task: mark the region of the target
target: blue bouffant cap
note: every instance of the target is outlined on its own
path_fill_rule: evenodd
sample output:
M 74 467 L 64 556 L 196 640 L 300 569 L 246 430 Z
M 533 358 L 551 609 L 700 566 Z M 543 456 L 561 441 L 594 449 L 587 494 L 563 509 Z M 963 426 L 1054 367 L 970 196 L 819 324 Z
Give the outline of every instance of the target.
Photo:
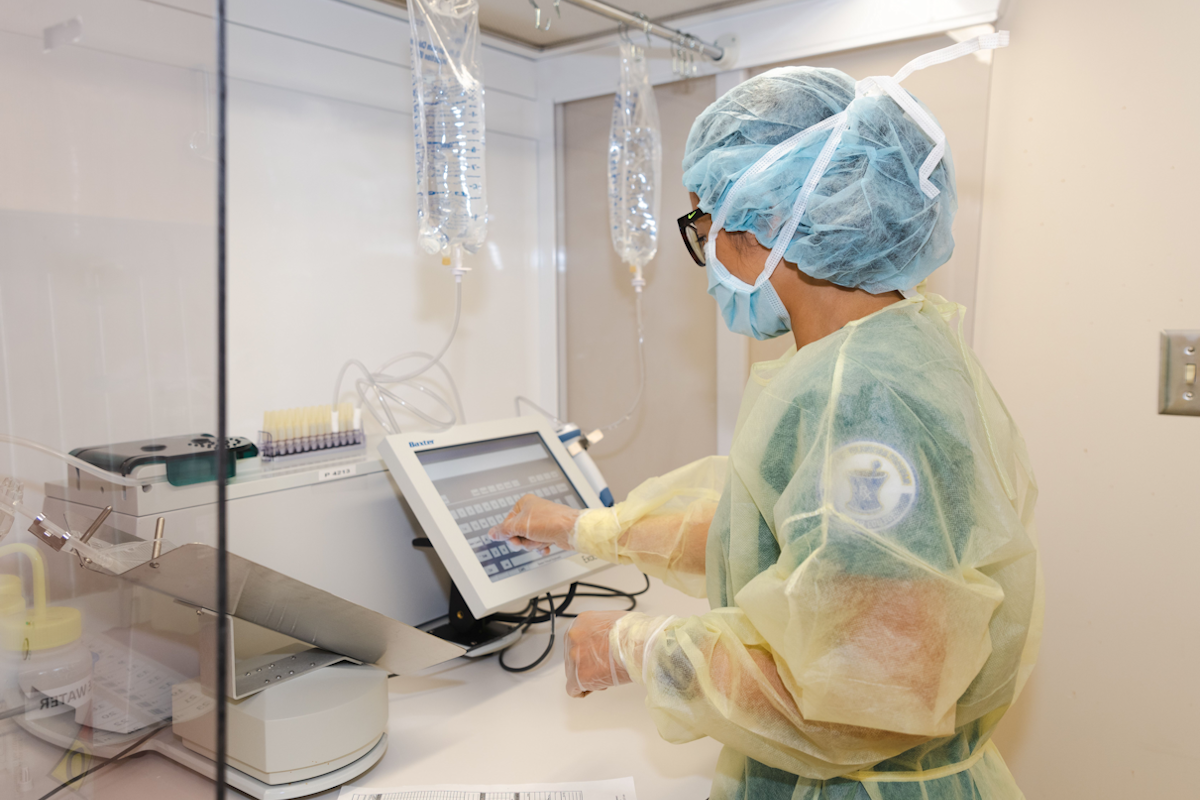
M 938 192 L 931 198 L 921 187 L 919 170 L 936 145 L 929 135 L 885 92 L 856 97 L 856 80 L 837 70 L 807 67 L 784 67 L 771 70 L 740 84 L 707 108 L 696 120 L 688 137 L 683 163 L 685 187 L 699 196 L 701 208 L 714 214 L 736 181 L 777 144 L 848 108 L 846 129 L 825 172 L 818 182 L 782 257 L 810 276 L 877 294 L 913 288 L 949 258 L 953 250 L 952 223 L 957 206 L 953 165 L 948 148 L 927 179 Z M 830 133 L 820 131 L 751 178 L 730 202 L 723 230 L 752 232 L 761 244 L 771 249 L 792 213 L 794 203 Z

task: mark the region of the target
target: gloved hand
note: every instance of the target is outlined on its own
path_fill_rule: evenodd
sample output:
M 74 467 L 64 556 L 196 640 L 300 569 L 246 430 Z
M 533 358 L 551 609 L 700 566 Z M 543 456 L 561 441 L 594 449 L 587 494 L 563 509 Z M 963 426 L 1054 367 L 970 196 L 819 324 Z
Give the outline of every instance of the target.
M 624 611 L 581 612 L 567 632 L 564 646 L 565 654 L 564 661 L 567 680 L 567 693 L 573 697 L 582 697 L 592 692 L 631 682 L 630 677 L 618 653 L 610 651 L 610 631 L 614 624 L 628 613 Z
M 549 554 L 551 544 L 565 550 L 573 549 L 569 540 L 577 519 L 582 511 L 549 501 L 532 494 L 526 494 L 520 499 L 502 522 L 489 530 L 489 536 L 494 540 L 506 542 L 511 549 L 540 550 L 544 554 Z

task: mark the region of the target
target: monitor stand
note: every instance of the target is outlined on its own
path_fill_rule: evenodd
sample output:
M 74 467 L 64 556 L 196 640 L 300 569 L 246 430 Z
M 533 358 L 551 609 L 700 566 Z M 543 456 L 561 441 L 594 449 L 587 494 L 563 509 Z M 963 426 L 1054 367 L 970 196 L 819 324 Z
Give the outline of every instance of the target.
M 455 584 L 451 580 L 448 608 L 448 614 L 418 627 L 425 632 L 467 648 L 465 657 L 480 657 L 507 648 L 519 640 L 523 632 L 523 625 L 495 620 L 492 615 L 481 618 L 475 618 Z M 413 540 L 413 548 L 432 548 L 430 539 L 421 537 Z

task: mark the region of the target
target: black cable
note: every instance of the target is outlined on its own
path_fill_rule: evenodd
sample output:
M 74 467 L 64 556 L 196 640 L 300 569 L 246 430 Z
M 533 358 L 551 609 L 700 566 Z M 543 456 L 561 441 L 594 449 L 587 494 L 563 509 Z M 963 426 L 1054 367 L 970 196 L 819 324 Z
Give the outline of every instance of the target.
M 565 595 L 558 595 L 553 597 L 565 599 L 556 610 L 551 602 L 551 611 L 543 611 L 540 606 L 541 598 L 537 597 L 531 599 L 522 611 L 514 614 L 495 613 L 489 617 L 494 620 L 505 622 L 525 623 L 527 628 L 529 625 L 552 621 L 552 616 L 563 616 L 563 611 L 576 595 L 576 589 L 579 584 L 573 583 Z M 552 596 L 548 594 L 548 598 Z
M 556 595 L 555 599 L 564 598 L 569 595 L 572 599 L 577 597 L 616 598 L 620 597 L 626 599 L 630 602 L 625 611 L 631 611 L 637 608 L 637 597 L 646 593 L 651 587 L 649 576 L 644 575 L 645 585 L 641 590 L 634 592 L 628 592 L 611 587 L 583 582 L 579 582 L 571 586 L 572 590 L 566 595 Z M 560 607 L 558 616 L 565 618 L 574 618 L 579 615 L 563 613 L 566 603 Z M 600 590 L 596 592 L 578 592 L 573 590 L 580 586 Z
M 637 608 L 636 598 L 646 593 L 651 586 L 649 576 L 644 575 L 645 585 L 641 590 L 629 592 L 612 587 L 583 582 L 573 583 L 566 594 L 550 595 L 556 600 L 564 601 L 556 610 L 555 615 L 564 618 L 575 618 L 578 614 L 568 614 L 564 611 L 575 597 L 616 598 L 621 597 L 630 601 L 626 611 L 631 611 Z M 548 611 L 540 607 L 541 597 L 533 598 L 520 612 L 508 614 L 494 614 L 491 618 L 505 622 L 523 623 L 528 620 L 531 609 L 535 606 L 540 615 L 533 620 L 534 624 L 549 621 Z M 596 592 L 577 592 L 580 586 L 600 590 Z
M 513 667 L 505 663 L 504 656 L 505 650 L 501 650 L 498 657 L 500 665 L 505 671 L 517 673 L 532 670 L 544 662 L 552 651 L 556 636 L 555 621 L 557 617 L 576 618 L 578 614 L 568 614 L 564 612 L 576 597 L 614 598 L 621 597 L 630 601 L 626 611 L 631 611 L 637 607 L 637 597 L 649 591 L 651 585 L 649 577 L 644 575 L 645 585 L 642 589 L 635 592 L 628 592 L 611 587 L 583 582 L 572 583 L 566 593 L 557 595 L 548 592 L 544 598 L 550 608 L 546 609 L 541 608 L 542 597 L 536 597 L 530 600 L 525 609 L 516 614 L 492 614 L 492 620 L 519 622 L 522 632 L 527 631 L 531 625 L 549 621 L 551 625 L 549 642 L 540 656 L 530 664 L 519 667 Z M 580 586 L 599 590 L 595 592 L 577 592 Z M 564 601 L 555 608 L 554 600 Z
M 488 615 L 487 619 L 491 621 L 508 622 L 521 624 L 529 620 L 530 614 L 537 614 L 536 600 L 530 600 L 519 612 L 509 613 L 503 613 L 499 612 Z
M 498 659 L 500 665 L 506 672 L 519 673 L 532 670 L 544 662 L 549 656 L 552 651 L 556 636 L 555 629 L 555 620 L 556 616 L 552 596 L 549 592 L 546 596 L 547 601 L 550 605 L 549 619 L 551 626 L 549 641 L 545 649 L 539 657 L 528 665 L 517 667 L 510 666 L 504 662 L 505 649 L 500 651 Z M 537 604 L 533 603 L 533 609 L 522 629 L 526 630 L 532 625 L 538 608 Z
M 547 596 L 551 605 L 551 610 L 557 616 L 563 616 L 566 610 L 577 595 L 577 589 L 580 584 L 576 582 L 571 584 L 568 591 L 565 596 L 561 596 L 563 601 L 555 611 L 552 601 L 554 596 L 550 593 Z M 540 598 L 534 598 L 534 603 L 540 608 Z
M 46 800 L 72 784 L 99 770 L 112 765 L 150 754 L 154 751 L 145 751 L 131 755 L 126 755 L 150 739 L 168 725 L 164 724 L 156 727 L 147 734 L 116 755 L 68 780 L 44 795 L 37 800 Z

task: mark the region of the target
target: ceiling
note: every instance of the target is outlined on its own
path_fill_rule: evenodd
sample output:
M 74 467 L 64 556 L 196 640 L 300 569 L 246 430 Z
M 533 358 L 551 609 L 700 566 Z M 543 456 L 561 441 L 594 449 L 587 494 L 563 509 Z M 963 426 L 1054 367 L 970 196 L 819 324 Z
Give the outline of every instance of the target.
M 542 26 L 550 19 L 550 30 L 544 31 L 534 29 L 535 11 L 529 0 L 480 0 L 480 26 L 483 31 L 536 48 L 543 48 L 570 43 L 579 40 L 615 33 L 618 29 L 618 23 L 600 15 L 573 5 L 567 0 L 561 0 L 558 13 L 555 12 L 553 0 L 535 0 L 542 9 Z M 657 22 L 740 4 L 753 0 L 712 0 L 708 2 L 693 0 L 605 0 L 611 4 L 633 13 L 640 12 Z M 382 0 L 392 5 L 404 6 L 403 0 Z

